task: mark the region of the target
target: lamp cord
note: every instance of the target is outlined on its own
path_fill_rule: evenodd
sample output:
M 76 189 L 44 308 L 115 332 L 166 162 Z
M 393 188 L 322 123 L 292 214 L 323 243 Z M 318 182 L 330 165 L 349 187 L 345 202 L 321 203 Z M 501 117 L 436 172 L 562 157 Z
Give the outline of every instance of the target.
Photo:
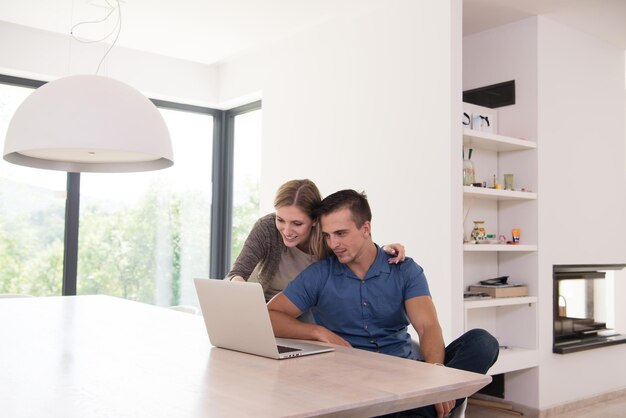
M 110 9 L 108 14 L 103 19 L 92 21 L 85 21 L 74 24 L 70 31 L 70 35 L 79 42 L 88 44 L 101 42 L 107 39 L 117 30 L 115 37 L 112 43 L 106 51 L 100 61 L 95 74 L 98 74 L 102 64 L 109 53 L 115 45 L 120 35 L 122 23 L 122 17 L 120 4 L 119 0 L 116 0 L 117 8 L 110 4 L 109 0 L 105 0 Z M 112 30 L 107 35 L 100 39 L 96 40 L 89 40 L 81 39 L 74 34 L 74 30 L 79 26 L 87 24 L 96 24 L 104 22 L 109 19 L 109 18 L 116 9 L 118 12 L 118 19 Z

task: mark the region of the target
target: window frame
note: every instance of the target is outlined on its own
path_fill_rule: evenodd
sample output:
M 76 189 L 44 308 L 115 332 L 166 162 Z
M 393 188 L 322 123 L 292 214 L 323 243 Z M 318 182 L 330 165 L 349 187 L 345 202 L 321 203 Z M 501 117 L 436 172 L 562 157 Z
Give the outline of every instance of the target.
M 214 149 L 214 155 L 219 153 L 222 157 L 218 162 L 214 162 L 214 180 L 218 180 L 218 189 L 214 188 L 213 202 L 219 201 L 221 203 L 213 209 L 220 211 L 213 219 L 212 230 L 216 240 L 211 242 L 211 260 L 217 260 L 212 263 L 210 272 L 213 278 L 223 278 L 230 270 L 231 260 L 233 208 L 233 180 L 234 158 L 235 117 L 262 108 L 262 101 L 259 100 L 224 111 L 221 122 L 221 132 L 223 136 L 220 141 L 215 141 L 214 144 L 219 144 L 220 149 Z

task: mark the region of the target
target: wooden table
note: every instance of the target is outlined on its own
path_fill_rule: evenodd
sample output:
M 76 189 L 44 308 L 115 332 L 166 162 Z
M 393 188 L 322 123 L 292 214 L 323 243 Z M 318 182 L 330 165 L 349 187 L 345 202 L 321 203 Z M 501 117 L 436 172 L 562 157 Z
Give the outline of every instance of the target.
M 372 416 L 470 395 L 491 381 L 491 377 L 338 346 L 335 352 L 279 361 L 211 347 L 201 317 L 157 307 L 105 296 L 77 296 L 71 297 L 0 299 L 0 417 L 116 417 L 220 417 L 343 416 Z

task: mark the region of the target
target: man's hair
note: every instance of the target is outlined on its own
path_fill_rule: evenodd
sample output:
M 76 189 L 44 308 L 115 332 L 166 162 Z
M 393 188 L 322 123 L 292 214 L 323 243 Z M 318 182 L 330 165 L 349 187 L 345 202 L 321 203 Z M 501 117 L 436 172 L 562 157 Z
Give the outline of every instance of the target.
M 365 193 L 363 192 L 359 193 L 351 189 L 337 191 L 323 199 L 318 209 L 317 213 L 319 217 L 345 208 L 349 209 L 357 228 L 361 228 L 366 221 L 371 221 L 372 216 L 370 207 Z

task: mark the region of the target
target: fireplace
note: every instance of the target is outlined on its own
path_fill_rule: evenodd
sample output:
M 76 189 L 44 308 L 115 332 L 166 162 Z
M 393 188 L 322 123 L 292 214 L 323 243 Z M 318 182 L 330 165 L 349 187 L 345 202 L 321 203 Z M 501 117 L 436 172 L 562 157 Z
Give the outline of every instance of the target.
M 626 264 L 601 264 L 597 265 L 553 265 L 553 272 L 553 353 L 564 354 L 598 348 L 610 345 L 626 343 L 626 335 L 619 334 L 613 328 L 614 315 L 613 278 L 613 271 L 623 269 Z

